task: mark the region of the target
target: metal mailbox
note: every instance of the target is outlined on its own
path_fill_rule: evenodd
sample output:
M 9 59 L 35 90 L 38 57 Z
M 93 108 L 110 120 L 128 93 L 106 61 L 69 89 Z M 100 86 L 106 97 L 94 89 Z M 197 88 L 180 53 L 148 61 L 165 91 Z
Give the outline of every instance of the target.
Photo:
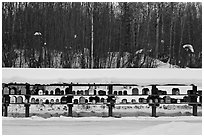
M 45 101 L 45 104 L 49 104 L 49 100 L 47 98 Z
M 127 95 L 127 91 L 125 89 L 123 92 L 123 95 Z
M 50 104 L 54 104 L 54 99 L 51 99 L 50 102 Z
M 78 99 L 74 99 L 74 104 L 78 104 Z
M 31 103 L 33 104 L 37 103 L 35 101 L 35 98 L 31 98 Z
M 147 88 L 143 88 L 142 91 L 142 95 L 149 95 L 150 93 L 149 89 Z
M 86 102 L 84 97 L 83 96 L 79 98 L 79 104 L 85 104 Z
M 122 104 L 127 104 L 127 99 L 122 99 Z
M 137 100 L 133 99 L 130 101 L 134 104 L 137 102 L 135 101 Z
M 11 96 L 12 95 L 16 95 L 16 88 L 14 87 L 12 87 L 10 91 Z
M 50 95 L 53 95 L 54 93 L 54 91 L 52 89 L 50 92 Z
M 23 103 L 23 97 L 22 96 L 18 96 L 17 99 L 17 103 Z
M 119 90 L 118 95 L 122 95 L 122 91 L 120 91 Z
M 63 96 L 61 99 L 61 104 L 67 104 L 67 97 Z
M 139 91 L 138 88 L 133 88 L 132 91 L 132 95 L 139 95 Z
M 172 95 L 179 95 L 180 93 L 180 92 L 179 88 L 172 88 Z
M 16 103 L 17 102 L 17 98 L 14 96 L 12 96 L 10 100 L 10 103 Z
M 60 88 L 56 88 L 55 91 L 55 95 L 60 95 Z
M 21 95 L 26 95 L 26 89 L 27 88 L 23 87 L 21 89 Z
M 4 95 L 9 95 L 9 88 L 8 87 L 4 87 L 3 92 Z

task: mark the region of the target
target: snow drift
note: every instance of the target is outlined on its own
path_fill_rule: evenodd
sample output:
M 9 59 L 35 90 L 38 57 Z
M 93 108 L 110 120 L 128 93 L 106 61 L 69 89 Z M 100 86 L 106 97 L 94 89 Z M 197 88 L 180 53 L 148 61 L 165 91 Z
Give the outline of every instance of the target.
M 120 69 L 65 69 L 43 68 L 38 69 L 34 68 L 2 68 L 2 82 L 5 83 L 15 82 L 18 83 L 41 84 L 65 83 L 84 83 L 82 84 L 91 83 L 96 83 L 105 84 L 109 83 L 120 84 L 136 84 L 140 85 L 157 84 L 185 84 L 187 85 L 194 84 L 198 86 L 202 85 L 202 69 L 147 69 L 149 68 L 143 69 L 135 69 L 130 68 Z

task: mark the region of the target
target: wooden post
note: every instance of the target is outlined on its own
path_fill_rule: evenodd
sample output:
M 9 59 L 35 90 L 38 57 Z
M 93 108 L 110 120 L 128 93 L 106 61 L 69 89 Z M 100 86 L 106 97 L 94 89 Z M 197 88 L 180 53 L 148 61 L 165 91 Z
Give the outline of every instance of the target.
M 72 111 L 73 105 L 72 101 L 73 97 L 72 85 L 73 84 L 69 85 L 69 93 L 67 97 L 67 101 L 68 111 L 68 117 L 72 117 Z
M 109 110 L 108 112 L 108 116 L 111 117 L 113 116 L 113 109 L 112 111 L 113 107 L 110 103 L 108 106 Z
M 153 105 L 152 106 L 152 117 L 156 117 L 156 108 L 155 104 Z
M 192 90 L 193 88 L 193 97 L 194 95 L 193 99 L 194 97 L 193 102 L 196 103 L 197 103 L 197 93 L 196 95 L 197 91 L 197 86 L 193 85 Z M 193 116 L 197 116 L 197 104 L 193 104 Z
M 7 117 L 8 115 L 8 108 L 9 104 L 5 104 L 3 105 L 4 109 L 4 117 Z
M 29 117 L 29 110 L 30 104 L 25 104 L 25 117 Z
M 73 104 L 68 104 L 68 117 L 72 117 L 72 110 Z
M 107 105 L 108 105 L 108 110 L 109 108 L 108 112 L 108 116 L 111 117 L 113 116 L 113 111 L 114 101 L 112 100 L 113 94 L 112 96 L 113 90 L 113 85 L 109 85 L 108 88 L 108 96 L 109 100 L 108 98 L 109 101 Z
M 196 104 L 194 105 L 193 106 L 193 116 L 197 116 L 197 104 Z

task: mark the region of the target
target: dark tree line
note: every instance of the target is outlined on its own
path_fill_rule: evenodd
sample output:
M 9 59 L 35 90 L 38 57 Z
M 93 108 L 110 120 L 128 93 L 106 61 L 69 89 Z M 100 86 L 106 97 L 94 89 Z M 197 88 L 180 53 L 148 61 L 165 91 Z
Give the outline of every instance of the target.
M 164 2 L 143 2 L 118 3 L 104 2 L 91 3 L 69 2 L 52 2 L 46 3 L 42 2 L 38 3 L 34 2 L 4 2 L 2 5 L 2 49 L 3 67 L 17 67 L 14 65 L 18 57 L 19 64 L 18 67 L 59 67 L 70 68 L 77 67 L 77 61 L 80 68 L 89 68 L 91 63 L 91 42 L 94 46 L 93 55 L 94 53 L 94 68 L 106 68 L 108 63 L 116 62 L 116 67 L 142 67 L 136 62 L 141 62 L 141 55 L 137 55 L 137 51 L 141 50 L 144 58 L 148 57 L 166 62 L 183 67 L 202 67 L 202 8 L 202 3 Z M 184 43 L 193 45 L 195 53 L 187 53 L 183 48 Z M 121 64 L 125 59 L 128 64 L 134 63 L 133 66 Z M 23 65 L 27 62 L 27 66 Z M 112 65 L 108 65 L 110 68 Z M 93 40 L 91 38 L 93 35 Z

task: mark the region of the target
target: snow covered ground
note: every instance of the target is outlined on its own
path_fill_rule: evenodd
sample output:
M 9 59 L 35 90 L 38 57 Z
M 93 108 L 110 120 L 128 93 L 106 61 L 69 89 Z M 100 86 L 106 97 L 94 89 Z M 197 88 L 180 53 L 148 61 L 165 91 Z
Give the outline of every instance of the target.
M 38 69 L 30 68 L 25 69 L 21 68 L 2 68 L 2 82 L 6 83 L 13 82 L 22 83 L 37 84 L 41 84 L 64 83 L 113 83 L 126 84 L 124 83 L 133 84 L 143 85 L 156 84 L 188 84 L 186 85 L 194 84 L 201 88 L 202 84 L 202 69 L 150 69 L 146 68 L 142 69 L 130 69 L 132 68 L 120 69 L 60 69 L 42 68 Z
M 2 117 L 2 131 L 3 135 L 21 135 L 25 134 L 30 135 L 69 135 L 67 134 L 74 135 L 150 135 L 148 134 L 155 135 L 202 135 L 202 117 L 185 116 L 179 117 L 160 117 L 156 118 L 150 117 L 135 117 L 113 118 L 101 118 L 95 117 L 71 118 L 60 116 L 62 117 L 54 117 L 46 119 L 39 117 L 34 116 L 29 118 L 16 118 L 6 117 L 8 118 Z

